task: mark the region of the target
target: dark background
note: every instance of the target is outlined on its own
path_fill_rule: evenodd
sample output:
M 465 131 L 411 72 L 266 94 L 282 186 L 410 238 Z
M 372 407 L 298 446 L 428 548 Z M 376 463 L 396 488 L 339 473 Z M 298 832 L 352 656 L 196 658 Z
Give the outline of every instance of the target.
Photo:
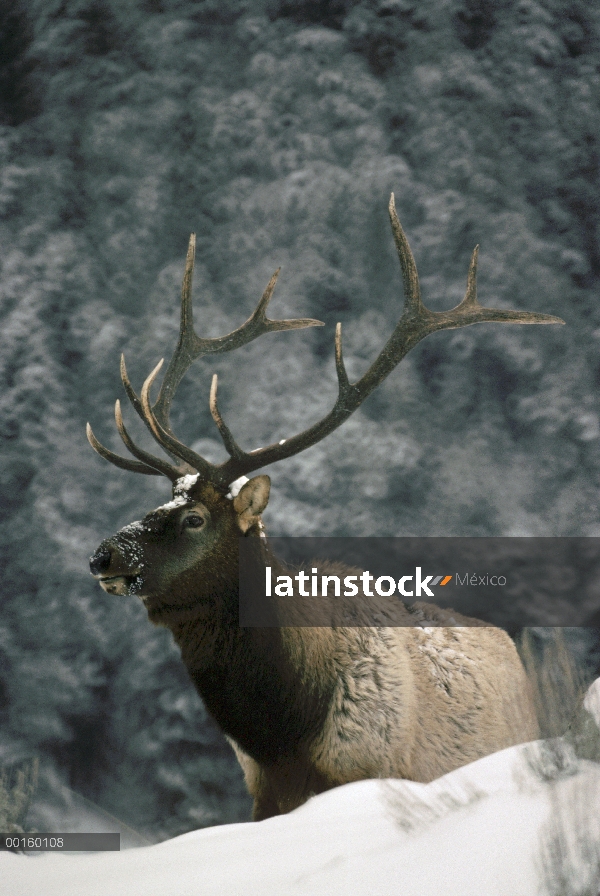
M 357 378 L 381 349 L 401 311 L 401 279 L 385 209 L 392 189 L 419 268 L 425 302 L 436 311 L 461 300 L 472 246 L 481 243 L 479 293 L 484 305 L 548 312 L 565 318 L 566 328 L 487 325 L 436 334 L 420 344 L 339 433 L 270 471 L 274 486 L 264 522 L 278 535 L 599 535 L 600 245 L 598 227 L 600 99 L 600 7 L 580 0 L 418 0 L 268 0 L 0 0 L 0 257 L 1 465 L 0 764 L 8 766 L 34 754 L 41 757 L 41 795 L 35 823 L 49 829 L 68 786 L 153 839 L 248 816 L 248 803 L 234 758 L 199 703 L 167 633 L 151 628 L 141 604 L 103 594 L 87 573 L 88 558 L 102 538 L 169 498 L 168 482 L 121 472 L 95 456 L 84 438 L 87 418 L 103 441 L 119 451 L 111 405 L 122 392 L 117 368 L 122 349 L 135 386 L 176 341 L 178 295 L 189 232 L 197 231 L 196 322 L 201 335 L 218 335 L 240 324 L 249 315 L 276 266 L 283 265 L 271 316 L 312 316 L 327 322 L 321 330 L 270 335 L 231 355 L 200 363 L 182 385 L 173 416 L 175 432 L 212 460 L 224 455 L 207 408 L 210 375 L 219 371 L 221 408 L 243 447 L 252 448 L 292 434 L 326 413 L 334 399 L 333 330 L 342 320 L 349 373 Z

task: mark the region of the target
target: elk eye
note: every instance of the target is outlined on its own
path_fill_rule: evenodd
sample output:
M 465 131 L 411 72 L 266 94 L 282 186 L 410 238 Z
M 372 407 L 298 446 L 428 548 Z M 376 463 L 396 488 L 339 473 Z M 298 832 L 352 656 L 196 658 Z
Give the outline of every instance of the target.
M 190 515 L 185 518 L 183 524 L 185 527 L 194 528 L 199 528 L 204 525 L 204 520 L 202 517 L 195 515 Z

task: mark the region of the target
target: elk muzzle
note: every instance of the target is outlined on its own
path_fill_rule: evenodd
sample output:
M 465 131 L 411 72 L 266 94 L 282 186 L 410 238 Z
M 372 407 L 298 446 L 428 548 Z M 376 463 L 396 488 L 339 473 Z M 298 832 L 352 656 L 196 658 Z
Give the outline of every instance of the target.
M 126 561 L 119 550 L 108 542 L 103 542 L 98 549 L 90 559 L 90 572 L 98 581 L 100 585 L 107 593 L 120 596 L 138 593 L 141 583 L 141 566 L 132 568 Z
M 90 559 L 90 571 L 93 576 L 98 577 L 102 576 L 109 569 L 112 557 L 110 551 L 99 549 Z

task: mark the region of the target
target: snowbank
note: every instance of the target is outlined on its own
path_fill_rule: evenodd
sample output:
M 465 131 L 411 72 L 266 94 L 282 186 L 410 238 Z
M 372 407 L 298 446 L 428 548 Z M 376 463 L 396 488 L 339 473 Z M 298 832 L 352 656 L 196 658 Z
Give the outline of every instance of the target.
M 228 825 L 192 832 L 155 846 L 114 853 L 75 855 L 41 854 L 29 857 L 0 853 L 1 892 L 9 896 L 218 896 L 283 896 L 290 894 L 317 896 L 509 896 L 533 896 L 542 893 L 564 896 L 595 892 L 600 883 L 600 763 L 579 759 L 567 738 L 513 747 L 482 759 L 426 785 L 396 780 L 362 781 L 324 793 L 288 815 L 257 823 Z M 597 681 L 584 706 L 595 717 L 600 691 Z

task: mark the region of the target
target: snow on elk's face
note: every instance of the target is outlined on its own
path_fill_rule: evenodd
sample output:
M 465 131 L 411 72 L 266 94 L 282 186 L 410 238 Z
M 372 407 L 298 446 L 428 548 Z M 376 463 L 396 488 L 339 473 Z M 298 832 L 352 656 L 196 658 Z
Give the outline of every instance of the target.
M 113 536 L 103 541 L 90 561 L 90 570 L 103 589 L 111 595 L 138 595 L 146 607 L 151 621 L 160 624 L 193 610 L 201 612 L 210 610 L 210 595 L 214 594 L 215 572 L 221 582 L 237 579 L 237 540 L 242 533 L 233 495 L 223 496 L 212 485 L 198 482 L 198 477 L 188 476 L 175 482 L 172 501 L 148 513 L 142 520 L 127 525 Z

